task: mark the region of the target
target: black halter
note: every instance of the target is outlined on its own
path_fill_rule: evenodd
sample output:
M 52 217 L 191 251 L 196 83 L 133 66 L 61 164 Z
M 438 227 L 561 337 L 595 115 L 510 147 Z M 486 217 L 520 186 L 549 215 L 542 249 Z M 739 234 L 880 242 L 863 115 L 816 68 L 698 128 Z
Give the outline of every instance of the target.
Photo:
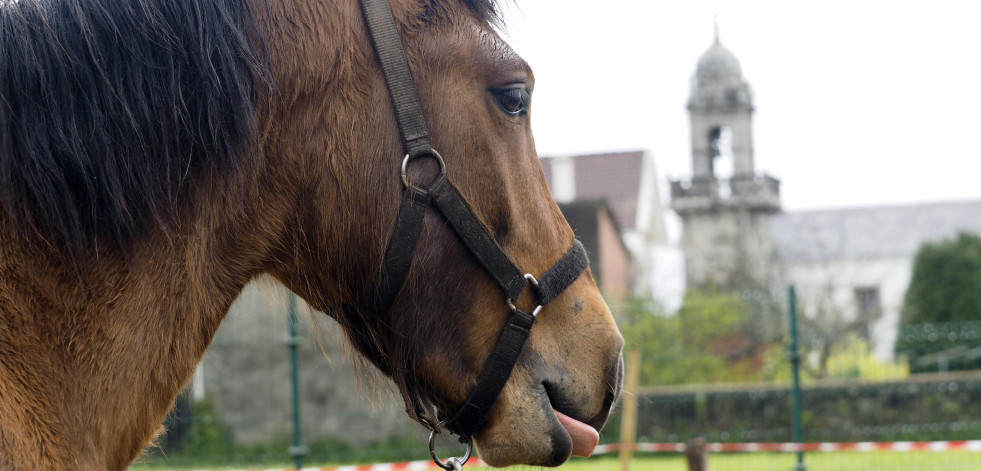
M 409 270 L 427 207 L 435 206 L 471 253 L 503 291 L 505 303 L 512 313 L 474 388 L 463 405 L 438 425 L 429 425 L 435 430 L 440 424 L 461 437 L 461 442 L 470 444 L 472 436 L 478 432 L 511 373 L 539 311 L 578 278 L 589 265 L 585 250 L 579 241 L 573 241 L 572 248 L 540 278 L 522 272 L 503 250 L 447 176 L 444 160 L 431 146 L 425 121 L 406 57 L 387 0 L 361 0 L 361 6 L 392 100 L 406 155 L 402 161 L 401 174 L 405 190 L 393 233 L 386 250 L 382 267 L 376 276 L 371 290 L 356 304 L 343 307 L 348 319 L 355 323 L 367 321 L 365 316 L 374 316 L 388 310 L 401 287 Z M 406 168 L 410 161 L 422 157 L 434 158 L 440 167 L 440 174 L 426 190 L 408 182 Z M 385 355 L 379 342 L 373 341 L 370 331 L 362 325 L 356 341 L 377 359 L 377 365 L 391 375 L 391 366 L 382 360 Z M 529 284 L 533 289 L 538 305 L 530 314 L 516 307 L 513 303 Z M 447 469 L 463 464 L 451 458 L 449 466 L 434 456 L 438 464 Z

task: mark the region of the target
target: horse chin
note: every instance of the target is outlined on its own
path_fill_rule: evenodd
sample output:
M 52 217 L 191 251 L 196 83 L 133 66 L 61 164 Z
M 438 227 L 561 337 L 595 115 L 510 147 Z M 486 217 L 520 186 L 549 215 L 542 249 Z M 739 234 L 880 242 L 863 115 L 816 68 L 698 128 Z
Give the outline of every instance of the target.
M 482 459 L 491 466 L 500 467 L 518 464 L 553 467 L 563 464 L 572 456 L 590 456 L 598 440 L 598 430 L 602 428 L 609 415 L 619 390 L 620 361 L 610 373 L 617 388 L 607 391 L 601 410 L 590 415 L 586 412 L 567 405 L 571 402 L 562 397 L 560 389 L 543 382 L 519 392 L 516 388 L 506 387 L 496 408 L 498 413 L 492 416 L 488 423 L 473 440 Z M 522 370 L 520 375 L 532 381 Z
M 589 456 L 593 451 L 598 441 L 598 432 L 605 424 L 621 389 L 623 368 L 621 350 L 624 342 L 598 292 L 591 297 L 588 291 L 574 295 L 568 293 L 557 299 L 552 311 L 545 311 L 538 320 L 526 349 L 497 400 L 485 425 L 473 438 L 482 459 L 492 466 L 507 466 L 517 464 L 552 467 L 561 465 L 572 456 Z
M 474 443 L 482 460 L 491 466 L 502 467 L 518 464 L 553 467 L 561 465 L 571 457 L 573 442 L 571 436 L 562 426 L 554 412 L 544 388 L 540 388 L 537 394 L 523 395 L 507 394 L 501 397 L 498 409 L 509 409 L 507 414 L 499 414 L 491 419 L 485 427 L 474 438 Z

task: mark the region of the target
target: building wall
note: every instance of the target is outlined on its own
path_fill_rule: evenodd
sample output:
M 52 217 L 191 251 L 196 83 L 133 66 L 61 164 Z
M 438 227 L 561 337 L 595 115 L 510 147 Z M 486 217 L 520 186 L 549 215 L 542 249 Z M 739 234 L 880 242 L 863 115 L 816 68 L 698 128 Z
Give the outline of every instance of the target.
M 892 359 L 903 301 L 911 277 L 912 259 L 908 257 L 892 257 L 886 258 L 814 261 L 803 262 L 783 261 L 786 283 L 793 283 L 796 287 L 803 314 L 812 317 L 822 308 L 825 316 L 839 316 L 843 322 L 857 321 L 860 317 L 855 289 L 876 288 L 879 294 L 881 315 L 869 321 L 869 337 L 874 355 L 881 360 L 888 361 Z
M 923 244 L 937 242 L 954 237 L 960 232 L 981 233 L 981 201 L 955 201 L 861 208 L 834 209 L 781 213 L 771 221 L 772 235 L 778 248 L 780 264 L 788 272 L 780 282 L 785 285 L 795 283 L 801 291 L 811 291 L 810 295 L 801 298 L 803 308 L 814 310 L 822 300 L 833 299 L 835 309 L 829 311 L 854 319 L 857 312 L 856 288 L 878 288 L 882 316 L 870 326 L 869 332 L 874 352 L 879 359 L 890 360 L 898 331 L 899 315 L 911 277 L 914 257 Z
M 644 151 L 638 197 L 636 222 L 633 229 L 622 231 L 622 238 L 630 253 L 631 259 L 631 294 L 638 297 L 653 296 L 666 304 L 671 303 L 663 290 L 664 282 L 660 283 L 654 274 L 660 270 L 665 271 L 664 262 L 659 256 L 659 250 L 666 248 L 669 244 L 662 200 L 657 178 L 656 162 L 650 152 Z
M 721 208 L 716 210 L 682 214 L 684 229 L 682 240 L 682 247 L 685 254 L 686 280 L 689 288 L 712 284 L 722 287 L 737 287 L 764 286 L 770 275 L 773 250 L 773 244 L 769 234 L 769 214 L 736 208 Z
M 621 240 L 615 225 L 608 211 L 598 211 L 599 258 L 601 263 L 603 276 L 600 288 L 608 302 L 615 304 L 625 301 L 631 292 L 631 279 L 630 256 Z

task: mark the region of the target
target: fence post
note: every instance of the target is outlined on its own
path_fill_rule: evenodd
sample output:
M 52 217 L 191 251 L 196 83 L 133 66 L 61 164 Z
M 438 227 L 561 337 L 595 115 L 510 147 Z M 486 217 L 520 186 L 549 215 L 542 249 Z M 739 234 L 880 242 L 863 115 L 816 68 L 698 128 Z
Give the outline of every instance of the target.
M 626 363 L 626 374 L 623 395 L 624 399 L 621 426 L 619 456 L 620 454 L 621 471 L 629 471 L 632 454 L 636 447 L 636 439 L 637 417 L 638 412 L 637 397 L 641 359 L 640 351 L 635 349 L 628 352 Z
M 685 450 L 685 454 L 688 464 L 689 471 L 708 471 L 708 465 L 706 441 L 701 436 L 687 442 Z
M 793 400 L 792 427 L 793 441 L 799 444 L 803 443 L 802 414 L 802 393 L 800 385 L 800 369 L 801 357 L 798 346 L 798 335 L 796 301 L 796 294 L 795 287 L 791 284 L 788 295 L 790 324 L 791 335 L 790 356 L 793 372 Z M 801 448 L 797 453 L 797 460 L 796 471 L 806 471 L 806 466 L 804 462 L 804 453 Z
M 297 321 L 296 310 L 297 298 L 294 293 L 289 293 L 289 334 L 286 340 L 290 353 L 292 398 L 292 409 L 294 432 L 294 444 L 288 448 L 288 454 L 293 457 L 295 467 L 298 471 L 302 466 L 304 457 L 307 452 L 307 448 L 303 445 L 301 425 L 298 359 L 298 354 L 299 338 L 297 334 Z

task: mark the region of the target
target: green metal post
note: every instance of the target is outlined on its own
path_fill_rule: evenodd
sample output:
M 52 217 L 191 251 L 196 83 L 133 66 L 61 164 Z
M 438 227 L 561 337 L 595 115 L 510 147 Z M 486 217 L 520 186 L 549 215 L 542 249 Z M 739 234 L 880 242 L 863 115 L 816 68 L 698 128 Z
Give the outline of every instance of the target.
M 299 338 L 297 334 L 296 295 L 290 292 L 289 299 L 289 335 L 286 342 L 290 351 L 292 396 L 294 435 L 294 445 L 288 448 L 288 454 L 294 458 L 295 467 L 298 471 L 302 467 L 303 459 L 307 452 L 307 448 L 303 445 L 301 425 L 300 408 L 298 354 Z
M 800 383 L 800 369 L 801 357 L 798 346 L 798 334 L 796 304 L 796 293 L 795 288 L 792 284 L 789 289 L 789 310 L 791 337 L 790 356 L 793 372 L 793 408 L 792 427 L 793 441 L 799 444 L 803 442 L 802 415 L 802 393 Z M 797 451 L 797 460 L 796 471 L 806 471 L 806 466 L 804 462 L 804 451 Z

